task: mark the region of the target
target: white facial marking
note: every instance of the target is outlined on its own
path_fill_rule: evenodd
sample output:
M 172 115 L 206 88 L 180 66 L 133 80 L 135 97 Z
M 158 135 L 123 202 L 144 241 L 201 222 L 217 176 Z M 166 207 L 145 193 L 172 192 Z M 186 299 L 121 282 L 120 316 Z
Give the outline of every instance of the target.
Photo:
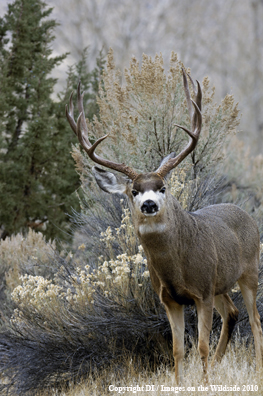
M 141 235 L 145 234 L 154 233 L 162 233 L 165 229 L 166 228 L 166 224 L 164 223 L 148 222 L 150 223 L 147 223 L 139 225 L 139 231 Z
M 157 203 L 160 193 L 159 192 L 155 192 L 151 190 L 145 192 L 141 195 L 141 199 L 142 203 L 146 201 L 147 200 L 151 200 Z
M 162 186 L 161 188 L 155 191 L 152 189 L 147 190 L 143 192 L 132 190 L 133 199 L 134 207 L 138 214 L 138 219 L 139 223 L 138 226 L 138 230 L 141 235 L 157 233 L 163 233 L 166 227 L 166 217 L 164 216 L 165 208 L 166 197 L 165 190 L 165 186 Z
M 147 217 L 151 217 L 156 216 L 157 212 L 149 213 L 144 213 L 146 212 L 142 213 Z
M 162 193 L 158 191 L 155 192 L 151 190 L 150 190 L 143 193 L 139 192 L 134 198 L 134 203 L 137 208 L 141 213 L 141 208 L 145 201 L 149 200 L 154 202 L 157 206 L 157 212 L 149 213 L 143 213 L 145 216 L 150 217 L 156 216 L 157 213 L 162 209 L 164 204 L 165 194 Z

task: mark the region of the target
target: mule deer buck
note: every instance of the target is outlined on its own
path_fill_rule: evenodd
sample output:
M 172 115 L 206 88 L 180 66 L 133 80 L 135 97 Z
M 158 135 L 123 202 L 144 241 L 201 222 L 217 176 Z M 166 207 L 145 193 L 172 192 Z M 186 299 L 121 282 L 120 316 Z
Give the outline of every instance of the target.
M 188 76 L 193 86 L 195 99 L 191 99 L 186 73 L 183 70 L 183 78 L 188 110 L 191 118 L 191 131 L 179 125 L 190 137 L 187 145 L 177 156 L 173 153 L 164 159 L 156 171 L 148 173 L 138 173 L 123 163 L 116 163 L 102 158 L 95 153 L 95 149 L 108 135 L 99 138 L 94 144 L 90 144 L 83 108 L 83 96 L 78 85 L 78 109 L 80 113 L 76 124 L 73 114 L 72 94 L 71 93 L 69 111 L 66 106 L 66 115 L 69 123 L 84 149 L 95 163 L 120 172 L 127 176 L 117 177 L 112 173 L 95 166 L 92 171 L 100 188 L 106 192 L 126 194 L 130 202 L 132 217 L 136 232 L 146 254 L 152 285 L 165 307 L 172 331 L 176 381 L 180 382 L 182 378 L 182 366 L 184 354 L 184 305 L 196 303 L 198 318 L 198 348 L 203 364 L 204 375 L 207 379 L 207 371 L 209 348 L 209 337 L 212 325 L 213 307 L 220 313 L 223 323 L 219 341 L 212 364 L 222 358 L 238 316 L 238 311 L 227 293 L 238 281 L 248 312 L 251 326 L 254 337 L 257 369 L 262 366 L 263 341 L 260 319 L 256 305 L 256 296 L 258 284 L 259 250 L 259 233 L 255 221 L 245 212 L 233 204 L 219 204 L 209 206 L 192 213 L 184 211 L 179 203 L 167 188 L 166 175 L 195 149 L 201 132 L 202 118 L 201 111 L 202 93 L 198 80 L 196 89 L 193 80 Z

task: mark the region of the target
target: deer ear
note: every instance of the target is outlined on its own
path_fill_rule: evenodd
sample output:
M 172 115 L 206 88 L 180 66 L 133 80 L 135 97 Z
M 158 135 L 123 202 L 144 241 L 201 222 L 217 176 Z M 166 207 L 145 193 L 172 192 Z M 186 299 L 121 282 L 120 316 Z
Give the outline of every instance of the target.
M 113 173 L 106 171 L 96 166 L 92 167 L 92 172 L 94 176 L 99 187 L 104 191 L 108 193 L 116 193 L 123 194 L 126 192 L 127 184 L 129 180 L 130 179 L 120 176 L 116 177 Z

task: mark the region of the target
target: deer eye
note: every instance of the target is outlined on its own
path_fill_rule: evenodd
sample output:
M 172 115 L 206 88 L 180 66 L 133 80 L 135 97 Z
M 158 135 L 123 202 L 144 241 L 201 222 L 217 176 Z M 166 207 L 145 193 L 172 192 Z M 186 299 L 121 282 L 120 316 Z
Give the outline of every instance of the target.
M 167 188 L 163 187 L 160 189 L 160 193 L 164 194 L 166 189 Z
M 132 194 L 134 197 L 138 195 L 138 191 L 134 190 L 132 190 Z

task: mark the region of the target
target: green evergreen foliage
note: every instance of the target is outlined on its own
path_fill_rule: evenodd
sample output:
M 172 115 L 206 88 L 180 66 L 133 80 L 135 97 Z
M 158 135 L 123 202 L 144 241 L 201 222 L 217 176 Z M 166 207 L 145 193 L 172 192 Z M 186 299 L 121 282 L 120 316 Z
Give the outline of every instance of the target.
M 83 100 L 85 111 L 85 117 L 92 121 L 94 115 L 99 118 L 99 107 L 97 103 L 96 98 L 98 94 L 100 84 L 103 84 L 102 77 L 103 70 L 106 62 L 105 57 L 101 50 L 96 60 L 96 67 L 90 72 L 86 71 L 88 70 L 87 62 L 88 56 L 88 46 L 83 51 L 81 59 L 78 63 L 74 65 L 69 67 L 67 81 L 65 90 L 58 95 L 60 100 L 63 102 L 63 119 L 65 123 L 65 127 L 68 127 L 68 122 L 65 116 L 65 105 L 68 104 L 68 100 L 72 91 L 76 95 L 77 87 L 80 80 L 81 82 L 81 89 L 86 93 Z M 75 116 L 77 120 L 77 116 L 78 118 L 79 113 L 77 108 L 75 108 Z
M 59 102 L 54 102 L 51 97 L 57 80 L 49 75 L 65 58 L 66 54 L 52 58 L 51 44 L 54 38 L 53 31 L 57 22 L 49 18 L 52 9 L 46 7 L 45 3 L 39 0 L 17 0 L 8 6 L 7 14 L 0 20 L 0 98 L 1 102 L 0 115 L 0 190 L 1 198 L 0 217 L 1 237 L 4 238 L 20 231 L 26 231 L 29 226 L 37 230 L 39 229 L 49 238 L 57 238 L 68 239 L 68 234 L 65 225 L 68 220 L 67 213 L 71 213 L 72 207 L 78 209 L 79 205 L 76 190 L 79 185 L 79 178 L 74 169 L 74 164 L 70 154 L 71 144 L 77 141 L 65 118 L 65 105 L 70 91 L 76 88 L 77 82 L 81 76 L 85 88 L 90 91 L 86 98 L 86 102 L 93 102 L 98 85 L 96 81 L 101 73 L 98 67 L 91 73 L 87 73 L 87 49 L 78 64 L 69 69 L 66 92 L 59 94 Z M 89 118 L 97 111 L 95 105 L 90 105 Z

